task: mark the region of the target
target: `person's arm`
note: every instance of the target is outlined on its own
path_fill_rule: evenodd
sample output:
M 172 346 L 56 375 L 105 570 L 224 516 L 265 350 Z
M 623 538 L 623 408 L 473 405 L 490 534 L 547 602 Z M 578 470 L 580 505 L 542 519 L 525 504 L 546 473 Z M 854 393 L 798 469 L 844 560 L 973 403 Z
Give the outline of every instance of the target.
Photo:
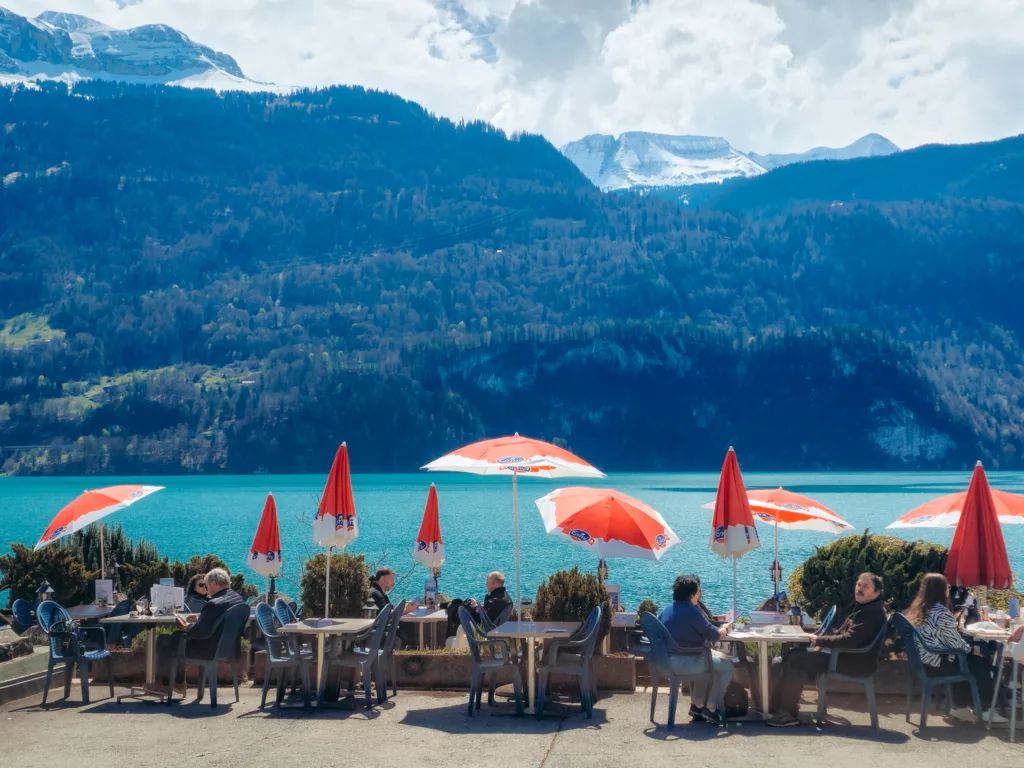
M 711 623 L 703 611 L 699 611 L 696 626 L 699 633 L 707 642 L 712 643 L 718 642 L 726 636 L 730 629 L 729 625 L 718 627 Z
M 938 610 L 934 609 L 929 614 L 928 621 L 934 625 L 935 637 L 940 645 L 936 647 L 955 649 L 969 652 L 972 648 L 957 631 L 955 618 L 952 613 L 941 605 Z
M 205 604 L 197 620 L 187 631 L 188 636 L 193 639 L 205 639 L 211 637 L 219 624 L 222 613 L 213 602 Z

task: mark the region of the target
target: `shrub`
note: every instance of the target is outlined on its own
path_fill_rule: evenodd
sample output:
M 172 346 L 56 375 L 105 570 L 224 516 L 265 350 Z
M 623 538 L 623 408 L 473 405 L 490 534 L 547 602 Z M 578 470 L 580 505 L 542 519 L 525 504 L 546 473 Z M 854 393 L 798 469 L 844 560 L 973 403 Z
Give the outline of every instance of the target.
M 946 547 L 921 541 L 910 542 L 890 536 L 871 535 L 866 531 L 860 535 L 852 535 L 817 548 L 815 553 L 793 571 L 789 580 L 788 589 L 790 600 L 820 620 L 833 604 L 841 608 L 852 604 L 854 585 L 860 573 L 873 572 L 884 579 L 884 600 L 888 612 L 905 610 L 914 599 L 924 573 L 944 571 L 947 553 Z
M 170 567 L 170 575 L 174 578 L 176 586 L 187 587 L 189 581 L 194 575 L 207 573 L 214 568 L 223 568 L 231 574 L 231 570 L 218 556 L 211 554 L 203 556 L 193 556 L 185 563 L 176 560 Z M 245 599 L 255 598 L 261 591 L 254 585 L 245 583 L 245 575 L 240 572 L 231 575 L 231 587 L 236 592 Z
M 62 605 L 73 606 L 83 602 L 88 584 L 86 570 L 73 552 L 58 546 L 48 546 L 36 552 L 22 544 L 11 543 L 11 554 L 0 557 L 0 591 L 9 590 L 7 608 L 11 607 L 15 599 L 23 598 L 34 602 L 37 589 L 45 579 L 54 590 L 53 599 Z
M 609 597 L 604 586 L 595 575 L 580 571 L 577 565 L 570 570 L 564 570 L 554 573 L 538 587 L 533 608 L 533 613 L 536 620 L 549 621 L 584 621 L 593 608 L 608 601 Z M 611 623 L 610 612 L 606 612 L 602 619 L 600 634 L 601 638 L 609 631 Z
M 331 593 L 330 597 L 331 613 L 332 617 L 359 617 L 369 595 L 369 571 L 362 555 L 342 554 L 332 554 L 331 561 Z M 301 579 L 301 593 L 304 613 L 308 616 L 323 616 L 326 572 L 326 554 L 317 554 L 305 563 Z
M 122 592 L 132 601 L 149 597 L 151 586 L 158 583 L 160 579 L 171 577 L 171 569 L 168 558 L 156 561 L 122 566 L 119 572 L 119 578 Z
M 658 615 L 659 606 L 653 601 L 645 598 L 638 606 L 637 611 L 637 622 L 639 625 L 639 616 L 644 612 L 648 612 L 656 616 Z
M 147 636 L 147 632 L 143 631 L 138 633 L 132 638 L 130 646 L 132 651 L 140 651 L 146 649 Z M 156 635 L 168 635 L 180 630 L 180 627 L 176 625 L 168 625 L 158 624 L 154 627 Z

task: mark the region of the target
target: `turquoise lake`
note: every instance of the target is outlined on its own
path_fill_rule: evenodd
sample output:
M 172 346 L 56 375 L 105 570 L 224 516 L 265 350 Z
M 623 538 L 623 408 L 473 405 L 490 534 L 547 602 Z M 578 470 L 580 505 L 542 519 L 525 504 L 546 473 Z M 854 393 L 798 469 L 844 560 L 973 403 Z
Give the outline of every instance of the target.
M 165 485 L 166 489 L 106 519 L 123 525 L 128 536 L 150 540 L 164 555 L 184 559 L 195 554 L 216 553 L 234 569 L 243 568 L 268 490 L 274 492 L 280 520 L 284 569 L 278 588 L 297 595 L 302 562 L 318 551 L 312 541 L 310 522 L 327 475 L 264 475 L 260 476 L 31 478 L 0 477 L 0 544 L 6 549 L 7 541 L 33 545 L 58 510 L 84 489 L 125 482 Z M 360 536 L 348 551 L 364 554 L 371 563 L 385 563 L 407 578 L 394 590 L 397 595 L 421 595 L 427 572 L 410 557 L 431 480 L 437 485 L 447 559 L 440 579 L 441 590 L 453 596 L 481 595 L 487 571 L 503 569 L 514 592 L 514 558 L 511 485 L 507 478 L 482 478 L 454 474 L 355 475 L 353 481 Z M 731 565 L 708 550 L 712 513 L 699 507 L 713 498 L 719 477 L 715 473 L 615 474 L 589 485 L 615 488 L 643 500 L 661 513 L 683 541 L 658 561 L 610 560 L 608 582 L 621 585 L 623 599 L 631 608 L 647 596 L 663 606 L 670 598 L 672 580 L 681 572 L 700 574 L 709 604 L 724 611 L 731 600 Z M 936 496 L 967 488 L 970 472 L 944 473 L 744 473 L 747 488 L 783 486 L 827 504 L 860 531 L 866 528 L 879 533 L 903 513 Z M 555 488 L 580 483 L 524 479 L 519 484 L 523 595 L 533 595 L 539 582 L 550 572 L 576 564 L 593 571 L 598 560 L 580 547 L 546 535 L 534 501 Z M 772 528 L 759 525 L 762 548 L 743 557 L 738 566 L 740 606 L 747 609 L 771 593 Z M 780 531 L 780 557 L 785 577 L 816 548 L 833 540 L 828 534 Z M 1017 574 L 1024 571 L 1024 525 L 1003 528 L 1011 564 Z M 989 473 L 991 487 L 1024 493 L 1024 473 Z M 950 544 L 953 530 L 889 531 L 890 534 Z M 246 577 L 262 586 L 264 579 L 249 571 Z

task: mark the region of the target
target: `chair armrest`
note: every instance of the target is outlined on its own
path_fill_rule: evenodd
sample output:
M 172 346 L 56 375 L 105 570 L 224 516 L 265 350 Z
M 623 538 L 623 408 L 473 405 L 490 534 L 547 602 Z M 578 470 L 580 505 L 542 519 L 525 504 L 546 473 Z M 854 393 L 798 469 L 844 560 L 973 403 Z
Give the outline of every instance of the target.
M 506 658 L 510 660 L 514 657 L 510 649 L 508 640 L 504 638 L 489 638 L 481 640 L 477 640 L 476 643 L 479 649 L 492 649 L 488 652 L 495 656 L 495 649 L 504 653 Z
M 79 626 L 78 628 L 80 633 L 86 633 L 90 632 L 97 633 L 102 637 L 103 647 L 106 647 L 107 638 L 105 628 L 101 626 Z

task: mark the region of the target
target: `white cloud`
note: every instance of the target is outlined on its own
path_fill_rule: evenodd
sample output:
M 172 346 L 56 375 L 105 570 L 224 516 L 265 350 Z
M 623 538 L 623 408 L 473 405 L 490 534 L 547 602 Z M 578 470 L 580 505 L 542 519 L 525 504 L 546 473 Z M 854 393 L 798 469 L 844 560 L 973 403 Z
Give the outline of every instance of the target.
M 1024 131 L 1024 0 L 289 0 L 0 0 L 15 12 L 32 15 L 51 8 L 85 14 L 117 27 L 164 22 L 235 58 L 250 77 L 285 84 L 353 83 L 392 90 L 446 116 L 490 119 L 506 129 L 539 131 L 558 144 L 591 132 L 615 133 L 635 129 L 723 135 L 743 149 L 795 152 L 816 144 L 842 145 L 869 131 L 881 132 L 904 147 L 932 141 L 960 142 L 996 138 Z

